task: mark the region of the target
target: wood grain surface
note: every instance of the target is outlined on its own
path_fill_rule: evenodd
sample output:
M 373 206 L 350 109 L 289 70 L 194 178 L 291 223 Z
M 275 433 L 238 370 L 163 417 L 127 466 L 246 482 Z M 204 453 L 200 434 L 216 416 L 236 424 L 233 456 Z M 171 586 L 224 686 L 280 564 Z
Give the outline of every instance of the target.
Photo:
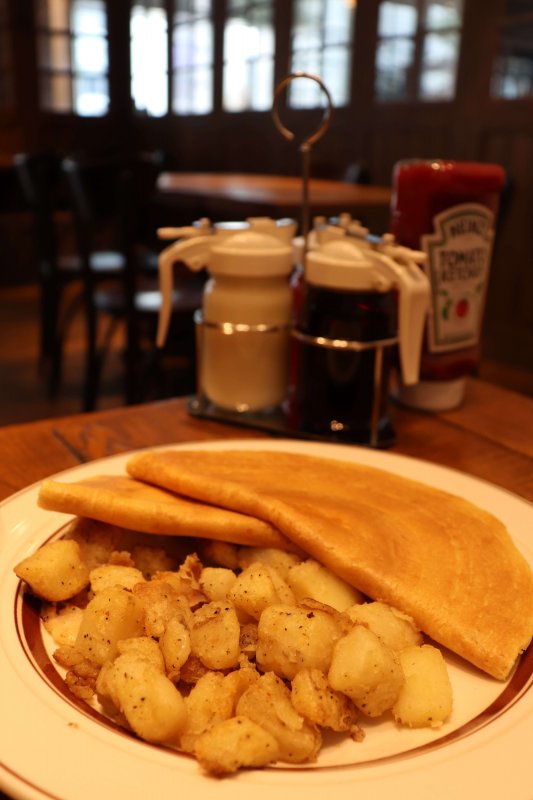
M 238 438 L 263 438 L 271 435 L 255 430 L 196 418 L 189 414 L 185 397 L 135 406 L 9 426 L 0 429 L 0 499 L 4 499 L 21 489 L 50 475 L 86 462 L 139 448 L 173 443 Z M 493 483 L 533 502 L 533 399 L 476 379 L 470 379 L 464 403 L 460 409 L 438 413 L 423 413 L 394 407 L 391 412 L 398 439 L 390 451 L 450 467 Z

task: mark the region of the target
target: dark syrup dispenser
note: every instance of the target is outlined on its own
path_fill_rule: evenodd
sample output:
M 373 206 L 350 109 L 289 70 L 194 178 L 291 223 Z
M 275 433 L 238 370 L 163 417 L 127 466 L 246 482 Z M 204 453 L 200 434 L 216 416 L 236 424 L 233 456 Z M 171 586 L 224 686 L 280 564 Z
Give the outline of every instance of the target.
M 387 414 L 391 370 L 398 363 L 403 382 L 409 385 L 418 381 L 423 329 L 429 303 L 429 284 L 420 266 L 425 254 L 396 245 L 389 234 L 379 240 L 354 232 L 334 226 L 327 226 L 317 236 L 316 245 L 306 253 L 305 276 L 292 335 L 294 340 L 293 363 L 294 373 L 289 402 L 291 427 L 305 434 L 336 441 L 386 447 L 394 442 L 394 432 Z

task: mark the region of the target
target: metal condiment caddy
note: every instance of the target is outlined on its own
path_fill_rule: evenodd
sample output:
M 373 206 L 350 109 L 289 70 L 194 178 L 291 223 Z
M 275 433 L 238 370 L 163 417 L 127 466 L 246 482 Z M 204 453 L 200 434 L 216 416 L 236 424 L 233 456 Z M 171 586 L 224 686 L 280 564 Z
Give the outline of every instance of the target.
M 157 339 L 159 347 L 165 342 L 170 319 L 174 264 L 179 261 L 194 271 L 206 267 L 209 275 L 204 292 L 202 309 L 196 312 L 198 393 L 190 402 L 190 413 L 264 429 L 284 435 L 384 447 L 392 444 L 395 435 L 387 415 L 391 373 L 398 368 L 403 386 L 417 383 L 424 326 L 429 304 L 429 283 L 422 269 L 426 254 L 398 245 L 390 234 L 377 238 L 346 213 L 331 221 L 316 217 L 310 230 L 309 176 L 311 147 L 328 129 L 332 111 L 331 96 L 318 76 L 294 72 L 278 85 L 272 111 L 276 127 L 288 141 L 295 138 L 279 119 L 278 104 L 282 91 L 295 79 L 303 77 L 317 81 L 328 99 L 321 126 L 299 146 L 302 157 L 302 204 L 299 237 L 296 221 L 254 217 L 235 223 L 213 224 L 206 218 L 184 228 L 159 230 L 160 238 L 175 240 L 159 256 L 160 283 L 163 297 Z

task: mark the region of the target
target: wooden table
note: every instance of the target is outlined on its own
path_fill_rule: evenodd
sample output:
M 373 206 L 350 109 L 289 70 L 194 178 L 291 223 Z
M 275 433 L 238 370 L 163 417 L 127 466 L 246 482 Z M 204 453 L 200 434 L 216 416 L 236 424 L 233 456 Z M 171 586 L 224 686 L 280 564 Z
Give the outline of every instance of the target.
M 160 196 L 170 201 L 199 200 L 205 204 L 206 214 L 216 220 L 233 215 L 240 219 L 252 215 L 266 214 L 278 218 L 289 216 L 300 220 L 302 197 L 302 181 L 300 177 L 241 173 L 165 172 L 158 177 L 157 188 Z M 310 210 L 312 214 L 334 215 L 345 211 L 362 220 L 379 219 L 387 226 L 392 189 L 381 186 L 352 184 L 334 180 L 311 179 L 309 187 Z
M 201 419 L 189 416 L 186 400 L 182 398 L 0 428 L 0 500 L 49 475 L 91 460 L 143 447 L 172 443 L 234 438 L 263 438 L 270 435 L 254 430 Z M 430 414 L 394 408 L 392 414 L 398 442 L 390 450 L 460 470 L 493 483 L 533 502 L 533 399 L 472 378 L 468 383 L 466 398 L 462 408 L 453 411 Z

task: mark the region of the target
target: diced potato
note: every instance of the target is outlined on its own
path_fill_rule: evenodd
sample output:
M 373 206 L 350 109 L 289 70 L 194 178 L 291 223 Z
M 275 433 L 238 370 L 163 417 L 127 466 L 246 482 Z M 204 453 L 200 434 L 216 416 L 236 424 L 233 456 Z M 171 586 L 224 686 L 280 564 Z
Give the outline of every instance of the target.
M 189 630 L 183 623 L 179 617 L 172 617 L 168 622 L 159 643 L 160 648 L 163 655 L 167 673 L 171 680 L 178 680 L 180 676 L 180 671 L 183 666 L 189 657 L 191 652 L 191 647 Z
M 131 554 L 136 568 L 142 572 L 145 578 L 150 579 L 158 572 L 172 570 L 174 565 L 174 560 L 163 548 L 139 545 L 132 547 Z
M 47 631 L 52 637 L 55 643 L 59 645 L 74 645 L 75 643 L 83 614 L 82 609 L 74 605 L 69 604 L 57 607 L 51 604 L 45 608 L 42 614 L 42 618 L 44 626 Z
M 294 553 L 284 551 L 276 548 L 242 547 L 238 551 L 238 565 L 242 571 L 254 563 L 260 563 L 266 566 L 272 566 L 285 582 L 288 582 L 289 568 L 301 562 L 301 558 Z
M 404 675 L 397 655 L 372 632 L 362 625 L 356 625 L 352 630 L 336 642 L 328 674 L 328 682 L 332 688 L 347 695 L 362 712 L 371 717 L 377 717 L 392 707 L 397 699 L 404 682 Z
M 18 577 L 25 581 L 36 595 L 52 602 L 61 602 L 72 598 L 84 589 L 89 583 L 89 569 L 83 560 L 79 544 L 72 540 L 63 539 L 44 544 L 39 550 L 19 563 L 14 570 Z
M 250 659 L 254 659 L 256 655 L 258 636 L 258 626 L 255 621 L 249 623 L 241 624 L 240 637 L 240 648 L 241 654 Z
M 224 674 L 216 672 L 208 672 L 199 679 L 185 699 L 187 714 L 186 722 L 180 738 L 180 747 L 187 752 L 193 752 L 196 740 L 203 733 L 219 722 L 230 718 L 234 712 L 235 690 L 230 684 L 224 684 Z
M 153 581 L 162 581 L 171 585 L 176 592 L 186 598 L 191 607 L 207 599 L 201 589 L 199 581 L 203 570 L 203 566 L 197 555 L 194 553 L 187 556 L 184 561 L 179 567 L 177 571 L 162 571 L 153 576 Z
M 392 649 L 398 652 L 407 647 L 421 645 L 423 640 L 422 635 L 411 617 L 382 602 L 369 602 L 355 605 L 347 609 L 345 613 L 352 622 L 362 624 L 369 628 L 386 644 Z
M 262 767 L 277 760 L 279 752 L 279 747 L 275 738 L 261 726 L 244 716 L 237 716 L 219 723 L 198 737 L 195 744 L 194 753 L 200 764 L 207 773 L 214 775 L 221 775 L 233 773 L 243 767 Z
M 225 675 L 223 681 L 223 688 L 233 700 L 234 709 L 240 697 L 259 677 L 259 673 L 251 664 L 244 664 L 240 669 L 234 670 Z
M 120 545 L 125 533 L 122 528 L 86 518 L 75 518 L 70 525 L 66 535 L 66 539 L 72 539 L 79 544 L 83 560 L 90 570 L 100 565 L 108 562 L 111 555 Z
M 240 652 L 239 646 L 240 636 L 240 625 L 234 608 L 228 603 L 214 601 L 201 606 L 193 615 L 193 622 L 190 632 L 190 638 L 191 652 L 199 658 L 206 667 L 215 670 L 227 669 L 238 665 Z
M 296 710 L 309 721 L 323 727 L 329 728 L 335 731 L 350 731 L 357 723 L 357 710 L 351 701 L 346 695 L 331 688 L 324 673 L 317 669 L 303 669 L 298 672 L 292 680 L 291 701 Z
M 127 653 L 141 657 L 148 661 L 163 674 L 165 673 L 165 664 L 162 652 L 156 640 L 146 636 L 142 636 L 119 640 L 117 644 L 117 649 L 119 654 L 123 654 Z
M 328 569 L 313 559 L 307 559 L 290 567 L 287 580 L 295 596 L 297 601 L 306 598 L 311 598 L 331 606 L 341 612 L 354 604 L 363 602 L 363 595 Z
M 171 681 L 156 667 L 148 660 L 131 652 L 117 656 L 107 677 L 108 682 L 113 683 L 113 695 L 118 702 L 118 707 L 135 733 L 144 740 L 155 743 L 165 743 L 177 745 L 186 722 L 186 709 L 184 699 Z
M 131 590 L 138 583 L 144 583 L 145 579 L 141 571 L 133 567 L 126 566 L 122 566 L 115 564 L 105 564 L 97 567 L 90 572 L 90 578 L 91 588 L 95 593 L 116 585 Z
M 202 572 L 200 579 L 200 587 L 209 600 L 225 601 L 230 590 L 235 582 L 237 577 L 233 571 L 229 569 L 220 567 L 205 567 Z
M 306 763 L 315 761 L 321 745 L 321 736 L 318 728 L 304 719 L 296 710 L 290 701 L 290 692 L 281 679 L 272 672 L 267 672 L 251 685 L 243 694 L 237 703 L 236 714 L 246 716 L 266 730 L 275 738 L 279 746 L 279 760 L 291 763 Z
M 238 547 L 232 543 L 215 540 L 205 540 L 200 543 L 202 557 L 206 562 L 233 570 L 237 570 L 239 566 L 238 555 Z
M 262 671 L 272 671 L 291 680 L 299 670 L 307 667 L 328 671 L 335 643 L 343 632 L 335 612 L 329 613 L 325 610 L 278 604 L 270 606 L 263 611 L 258 624 L 258 638 L 256 654 L 257 664 Z
M 440 727 L 451 713 L 453 704 L 452 689 L 445 661 L 440 650 L 430 645 L 403 649 L 399 656 L 405 676 L 405 682 L 393 707 L 393 715 L 397 721 L 410 727 Z
M 136 584 L 133 589 L 133 593 L 144 611 L 144 631 L 145 635 L 157 638 L 161 637 L 169 620 L 176 616 L 183 619 L 186 615 L 191 616 L 187 600 L 177 592 L 175 588 L 165 581 L 151 581 Z
M 118 644 L 119 640 L 144 635 L 142 609 L 134 595 L 125 589 L 115 586 L 96 594 L 84 610 L 75 645 L 78 650 L 89 660 L 100 665 L 116 656 L 118 652 Z
M 228 600 L 253 618 L 258 619 L 265 608 L 274 604 L 293 601 L 292 593 L 287 594 L 291 590 L 272 569 L 259 563 L 254 563 L 245 569 L 238 577 L 228 594 Z

